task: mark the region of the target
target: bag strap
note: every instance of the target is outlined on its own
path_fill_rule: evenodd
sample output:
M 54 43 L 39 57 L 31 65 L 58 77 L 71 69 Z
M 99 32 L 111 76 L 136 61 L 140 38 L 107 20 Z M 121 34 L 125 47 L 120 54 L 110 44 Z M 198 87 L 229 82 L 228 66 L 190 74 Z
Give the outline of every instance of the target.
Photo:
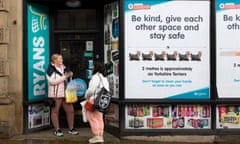
M 102 79 L 100 75 L 99 74 L 98 72 L 99 79 L 100 77 L 100 82 L 98 88 L 100 87 L 100 83 L 102 83 L 104 87 L 104 85 Z
M 96 93 L 99 88 L 100 88 L 100 84 L 102 83 L 103 84 L 101 76 L 98 74 L 100 73 L 97 74 L 100 80 L 99 84 L 98 84 L 97 88 L 94 93 L 94 98 L 96 98 Z
M 55 97 L 58 97 L 58 89 L 59 85 L 57 84 L 58 85 L 54 85 L 54 91 Z M 56 72 L 55 74 L 55 80 L 56 78 Z M 56 89 L 56 87 L 57 87 L 57 88 Z

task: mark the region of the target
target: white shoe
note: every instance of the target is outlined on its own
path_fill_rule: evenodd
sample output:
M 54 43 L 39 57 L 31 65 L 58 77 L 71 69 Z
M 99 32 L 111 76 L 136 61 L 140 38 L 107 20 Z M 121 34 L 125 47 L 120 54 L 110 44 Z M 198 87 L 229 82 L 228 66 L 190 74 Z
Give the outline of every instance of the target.
M 103 143 L 104 141 L 103 137 L 99 136 L 94 136 L 93 138 L 89 139 L 89 143 L 93 144 L 94 143 Z
M 74 135 L 78 135 L 80 133 L 74 128 L 70 129 L 69 129 L 68 133 Z
M 54 135 L 58 136 L 56 137 L 60 137 L 64 136 L 63 131 L 62 133 L 61 129 L 57 129 L 54 131 Z

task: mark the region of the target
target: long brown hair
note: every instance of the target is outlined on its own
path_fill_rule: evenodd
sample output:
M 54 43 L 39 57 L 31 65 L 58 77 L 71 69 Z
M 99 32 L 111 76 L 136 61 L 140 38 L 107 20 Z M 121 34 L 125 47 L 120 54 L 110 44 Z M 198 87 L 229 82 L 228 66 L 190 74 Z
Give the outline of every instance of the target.
M 103 63 L 102 63 L 98 61 L 94 61 L 94 67 L 93 74 L 97 73 L 98 72 L 104 75 L 105 77 L 106 75 L 106 69 Z

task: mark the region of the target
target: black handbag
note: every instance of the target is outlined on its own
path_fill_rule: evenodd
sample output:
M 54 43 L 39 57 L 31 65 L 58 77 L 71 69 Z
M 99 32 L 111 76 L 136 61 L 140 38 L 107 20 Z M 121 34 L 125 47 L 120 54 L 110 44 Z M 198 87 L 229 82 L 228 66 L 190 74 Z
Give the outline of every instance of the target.
M 94 108 L 100 112 L 104 113 L 104 114 L 108 112 L 111 101 L 112 94 L 103 86 L 97 94 L 97 95 L 94 101 Z M 101 82 L 102 82 L 101 78 L 99 75 Z

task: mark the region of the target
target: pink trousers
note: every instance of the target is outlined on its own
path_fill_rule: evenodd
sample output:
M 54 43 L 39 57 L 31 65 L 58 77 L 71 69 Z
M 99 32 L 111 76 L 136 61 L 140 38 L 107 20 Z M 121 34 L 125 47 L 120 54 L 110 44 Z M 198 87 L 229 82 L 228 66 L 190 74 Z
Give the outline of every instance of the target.
M 89 122 L 91 129 L 92 132 L 94 136 L 103 136 L 104 130 L 104 124 L 103 117 L 103 113 L 100 112 L 96 110 L 94 112 L 86 111 L 87 118 Z

